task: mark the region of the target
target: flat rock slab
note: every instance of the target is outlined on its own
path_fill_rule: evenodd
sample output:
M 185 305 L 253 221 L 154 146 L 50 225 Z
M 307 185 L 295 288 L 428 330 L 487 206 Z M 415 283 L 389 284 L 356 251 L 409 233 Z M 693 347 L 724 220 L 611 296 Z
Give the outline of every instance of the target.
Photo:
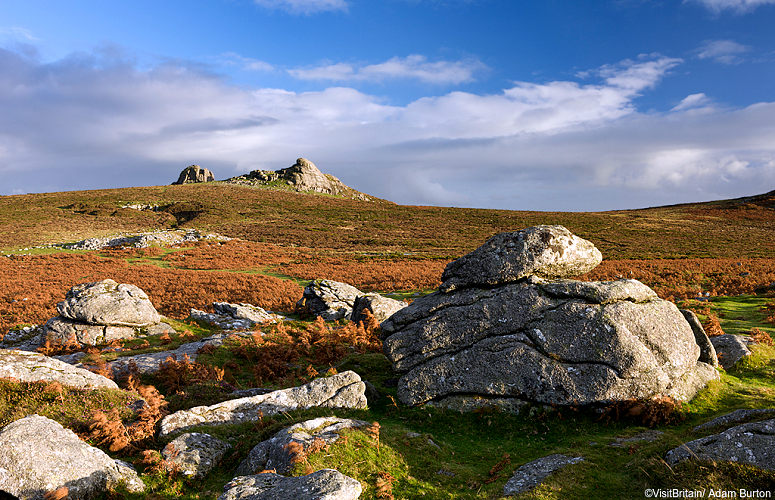
M 296 455 L 286 448 L 292 441 L 307 449 L 318 438 L 328 445 L 338 440 L 340 431 L 347 429 L 369 426 L 368 422 L 364 421 L 331 417 L 321 417 L 293 425 L 278 432 L 268 440 L 261 442 L 252 449 L 248 456 L 239 466 L 235 472 L 236 475 L 241 476 L 256 474 L 261 471 L 273 469 L 280 474 L 287 474 L 292 468 L 292 461 Z
M 178 437 L 166 445 L 162 452 L 163 458 L 178 469 L 183 476 L 198 479 L 205 477 L 220 461 L 232 446 L 205 433 L 186 433 Z
M 518 495 L 538 486 L 550 475 L 563 467 L 583 461 L 583 457 L 570 457 L 559 454 L 556 454 L 541 458 L 520 467 L 509 480 L 503 488 L 503 496 L 510 496 Z
M 57 305 L 57 310 L 61 316 L 80 322 L 96 325 L 126 326 L 133 327 L 146 327 L 161 322 L 161 317 L 154 307 L 146 293 L 134 285 L 128 284 L 121 284 L 109 279 L 97 282 L 84 284 L 75 286 L 67 292 L 65 300 Z
M 161 422 L 160 436 L 165 436 L 174 432 L 186 430 L 199 425 L 216 425 L 235 424 L 259 420 L 265 416 L 290 411 L 315 407 L 336 408 L 364 408 L 368 405 L 365 393 L 365 385 L 354 371 L 347 371 L 336 375 L 316 379 L 302 386 L 270 392 L 266 394 L 226 401 L 212 406 L 202 406 L 180 411 L 165 417 Z
M 717 417 L 710 421 L 695 427 L 692 431 L 700 432 L 718 428 L 721 428 L 755 419 L 762 416 L 775 414 L 775 409 L 738 409 L 728 414 Z
M 217 334 L 199 341 L 181 345 L 178 349 L 153 353 L 142 354 L 131 356 L 120 357 L 107 364 L 108 368 L 115 374 L 128 370 L 130 363 L 134 362 L 139 373 L 144 374 L 152 374 L 158 372 L 162 363 L 171 357 L 181 362 L 187 356 L 192 363 L 196 360 L 198 350 L 208 345 L 220 346 L 228 335 L 226 334 Z
M 439 291 L 446 292 L 469 286 L 495 286 L 515 282 L 532 275 L 548 278 L 570 278 L 584 274 L 595 268 L 602 260 L 602 254 L 592 243 L 574 235 L 563 226 L 541 225 L 514 232 L 501 233 L 494 236 L 474 251 L 448 264 L 441 277 L 442 281 Z
M 730 334 L 715 336 L 709 338 L 716 352 L 722 367 L 726 370 L 731 368 L 744 357 L 752 355 L 749 348 L 750 342 L 746 337 Z
M 224 493 L 217 500 L 356 500 L 362 492 L 362 487 L 358 481 L 332 469 L 323 469 L 306 476 L 298 477 L 285 477 L 279 474 L 271 473 L 237 477 L 224 486 Z
M 81 388 L 105 388 L 118 389 L 116 383 L 105 377 L 38 353 L 34 353 L 26 351 L 8 350 L 0 350 L 0 378 L 13 378 L 26 382 L 44 381 L 57 382 L 63 385 Z
M 764 469 L 775 470 L 775 419 L 758 422 L 743 424 L 729 429 L 721 433 L 698 439 L 684 444 L 668 452 L 665 459 L 668 464 L 673 465 L 681 461 L 693 458 L 700 460 L 715 461 L 729 461 L 747 464 Z
M 73 500 L 92 498 L 102 492 L 117 486 L 120 481 L 124 481 L 128 490 L 141 493 L 146 487 L 132 468 L 123 462 L 115 460 L 97 448 L 91 446 L 79 439 L 77 435 L 54 421 L 38 415 L 32 415 L 6 425 L 0 432 L 0 488 L 25 500 L 42 500 L 45 493 L 63 486 L 69 488 L 68 499 Z

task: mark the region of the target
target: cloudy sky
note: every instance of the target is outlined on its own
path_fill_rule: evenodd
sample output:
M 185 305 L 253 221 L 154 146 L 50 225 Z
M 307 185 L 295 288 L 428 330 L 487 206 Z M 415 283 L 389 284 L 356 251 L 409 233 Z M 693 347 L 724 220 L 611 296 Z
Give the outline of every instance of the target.
M 755 195 L 775 188 L 775 0 L 209 0 L 136 0 L 129 2 L 82 0 L 0 0 L 0 195 L 168 184 L 188 165 L 199 164 L 223 179 L 258 169 L 277 170 L 304 156 L 355 189 L 403 204 L 564 211 L 612 210 Z

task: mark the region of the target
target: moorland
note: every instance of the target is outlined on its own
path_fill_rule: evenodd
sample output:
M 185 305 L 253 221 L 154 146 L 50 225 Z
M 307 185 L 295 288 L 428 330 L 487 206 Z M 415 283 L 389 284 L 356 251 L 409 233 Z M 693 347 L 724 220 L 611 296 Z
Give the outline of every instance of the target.
M 283 190 L 215 183 L 5 196 L 0 200 L 0 335 L 19 325 L 42 323 L 56 315 L 55 307 L 72 285 L 109 278 L 141 287 L 179 333 L 171 338 L 121 342 L 128 353 L 161 351 L 212 333 L 213 327 L 189 320 L 189 308 L 207 309 L 213 301 L 245 302 L 290 315 L 290 321 L 267 328 L 265 340 L 237 341 L 199 357 L 194 364 L 174 362 L 156 376 L 143 377 L 142 384 L 156 387 L 167 412 L 228 399 L 228 388 L 289 387 L 333 369 L 353 369 L 376 386 L 382 397 L 366 410 L 337 411 L 337 415 L 381 423 L 378 445 L 361 433 L 297 465 L 296 475 L 309 468 L 334 467 L 362 482 L 365 498 L 497 498 L 509 475 L 520 465 L 554 452 L 586 457 L 584 463 L 557 474 L 525 498 L 589 498 L 593 490 L 595 498 L 643 498 L 645 488 L 675 488 L 773 489 L 775 474 L 736 464 L 690 462 L 671 469 L 662 459 L 667 450 L 698 436 L 690 430 L 697 424 L 734 409 L 772 407 L 775 402 L 775 349 L 765 342 L 754 346 L 754 353 L 685 406 L 654 411 L 648 419 L 600 409 L 535 407 L 518 415 L 484 411 L 463 415 L 425 408 L 407 408 L 394 401 L 393 373 L 381 350 L 375 327 L 363 329 L 342 322 L 323 325 L 292 313 L 307 281 L 324 277 L 408 301 L 437 287 L 445 264 L 479 246 L 493 234 L 541 224 L 560 224 L 593 243 L 603 252 L 604 263 L 580 279 L 636 278 L 654 289 L 661 297 L 697 312 L 709 333 L 775 334 L 775 192 L 738 199 L 635 210 L 589 213 L 512 211 L 399 205 L 380 199 L 365 201 Z M 168 472 L 152 460 L 165 445 L 150 432 L 136 437 L 126 446 L 116 445 L 93 424 L 97 411 L 127 424 L 138 417 L 121 406 L 121 393 L 95 397 L 73 390 L 45 391 L 36 385 L 1 381 L 0 426 L 34 411 L 52 417 L 112 454 L 136 462 L 152 492 L 140 497 L 121 490 L 105 498 L 216 498 L 234 467 L 253 446 L 284 426 L 331 411 L 311 410 L 263 420 L 260 425 L 213 429 L 212 434 L 241 444 L 204 481 L 195 483 Z M 224 243 L 206 241 L 181 247 L 117 248 L 90 251 L 65 249 L 62 245 L 93 237 L 177 229 L 194 229 L 234 238 Z M 663 439 L 619 449 L 607 446 L 614 438 L 631 436 L 651 426 L 665 432 Z M 115 358 L 116 352 L 91 351 L 95 365 Z M 421 433 L 420 441 L 407 438 L 407 432 Z

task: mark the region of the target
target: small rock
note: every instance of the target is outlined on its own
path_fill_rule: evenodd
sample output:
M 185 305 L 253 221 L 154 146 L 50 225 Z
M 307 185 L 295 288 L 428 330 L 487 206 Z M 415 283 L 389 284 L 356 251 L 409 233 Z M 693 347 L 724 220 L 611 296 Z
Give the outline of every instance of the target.
M 178 437 L 166 445 L 162 452 L 165 460 L 177 467 L 184 476 L 200 479 L 206 476 L 220 461 L 232 446 L 205 433 L 187 433 Z
M 558 470 L 569 465 L 583 461 L 583 457 L 570 457 L 559 454 L 556 454 L 541 458 L 520 467 L 509 480 L 503 488 L 503 496 L 510 496 L 518 495 L 536 487 L 542 483 L 549 475 Z
M 726 370 L 728 370 L 744 357 L 752 355 L 749 347 L 750 341 L 744 337 L 732 334 L 718 335 L 709 338 L 716 352 L 722 366 Z
M 246 476 L 238 476 L 224 486 L 224 493 L 217 500 L 356 500 L 362 492 L 362 487 L 358 481 L 332 469 L 323 469 L 308 475 L 300 477 L 287 477 L 274 473 L 268 473 Z
M 710 421 L 695 427 L 692 431 L 700 432 L 716 428 L 727 427 L 732 424 L 738 424 L 758 417 L 775 413 L 775 409 L 738 409 L 728 414 L 717 417 Z

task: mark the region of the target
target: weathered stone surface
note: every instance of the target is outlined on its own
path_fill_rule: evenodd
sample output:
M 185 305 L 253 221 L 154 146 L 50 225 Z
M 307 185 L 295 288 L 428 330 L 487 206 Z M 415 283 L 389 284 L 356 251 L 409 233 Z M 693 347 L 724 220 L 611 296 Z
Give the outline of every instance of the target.
M 489 239 L 486 243 L 470 253 L 448 264 L 442 276 L 442 285 L 438 288 L 442 293 L 469 286 L 493 286 L 512 283 L 531 275 L 549 278 L 569 278 L 589 272 L 602 261 L 602 255 L 591 242 L 575 236 L 562 226 L 551 226 L 545 225 L 532 227 L 515 232 L 498 234 Z
M 668 452 L 665 459 L 668 464 L 673 465 L 681 461 L 692 458 L 700 460 L 721 461 L 729 461 L 751 465 L 764 469 L 775 470 L 775 419 L 745 424 L 731 428 L 719 434 L 698 439 L 684 444 Z
M 775 409 L 738 409 L 728 414 L 717 417 L 708 422 L 695 427 L 692 431 L 701 432 L 713 429 L 725 427 L 729 427 L 730 425 L 737 424 L 775 413 Z
M 306 409 L 314 407 L 339 408 L 366 408 L 365 385 L 355 372 L 347 371 L 336 375 L 316 379 L 302 386 L 276 391 L 266 394 L 226 401 L 212 406 L 202 406 L 180 411 L 167 416 L 162 420 L 160 435 L 164 436 L 174 432 L 188 429 L 203 424 L 211 425 L 232 424 L 258 420 L 264 416 L 299 409 Z
M 700 348 L 700 354 L 699 361 L 706 363 L 715 368 L 720 366 L 716 352 L 714 347 L 697 316 L 693 311 L 681 309 L 681 312 L 689 324 L 695 336 L 696 342 Z
M 3 338 L 0 342 L 0 349 L 10 349 L 35 352 L 41 345 L 43 337 L 43 325 L 29 325 L 24 327 L 11 329 Z
M 357 297 L 364 295 L 361 291 L 351 285 L 330 280 L 315 280 L 305 287 L 302 298 L 297 303 L 297 309 L 308 312 L 314 316 L 320 316 L 325 320 L 335 320 L 351 317 L 354 303 Z
M 213 307 L 216 314 L 230 316 L 235 319 L 239 319 L 248 320 L 252 326 L 254 324 L 259 324 L 267 322 L 276 322 L 279 318 L 279 316 L 268 312 L 262 308 L 246 303 L 233 304 L 225 302 L 214 302 Z
M 214 181 L 214 175 L 209 169 L 201 167 L 198 165 L 192 165 L 185 168 L 181 173 L 177 181 L 172 184 L 174 185 L 208 182 Z
M 65 300 L 57 305 L 58 312 L 61 316 L 77 321 L 94 325 L 102 325 L 140 327 L 146 327 L 160 322 L 161 318 L 146 294 L 136 286 L 128 284 L 119 284 L 112 280 L 108 279 L 98 282 L 79 285 L 72 288 L 67 294 Z
M 298 477 L 286 477 L 273 473 L 269 473 L 247 476 L 238 476 L 224 486 L 224 493 L 217 500 L 356 500 L 362 492 L 362 488 L 359 482 L 332 469 L 323 469 L 306 476 Z
M 351 316 L 351 321 L 355 322 L 366 321 L 366 316 L 363 310 L 367 309 L 371 312 L 376 320 L 380 323 L 386 320 L 396 312 L 408 305 L 406 302 L 385 297 L 379 294 L 374 293 L 360 296 L 355 299 Z
M 410 306 L 399 311 L 382 324 L 385 352 L 397 372 L 404 373 L 399 382 L 398 395 L 402 402 L 411 405 L 450 395 L 467 394 L 517 398 L 547 404 L 583 404 L 667 394 L 682 400 L 690 399 L 708 380 L 719 378 L 710 366 L 697 362 L 699 351 L 691 328 L 674 304 L 660 299 L 646 286 L 634 280 L 582 283 L 564 280 L 553 281 L 532 277 L 526 281 L 493 288 L 465 288 L 453 293 L 434 293 L 418 299 Z
M 237 476 L 256 474 L 261 471 L 273 469 L 280 474 L 286 474 L 292 467 L 292 459 L 296 456 L 286 448 L 292 442 L 300 444 L 306 449 L 317 439 L 321 439 L 326 444 L 331 444 L 338 440 L 341 430 L 371 425 L 368 422 L 334 417 L 321 417 L 293 425 L 280 431 L 268 440 L 261 442 L 252 449 L 247 458 L 243 460 L 235 472 Z
M 112 459 L 102 451 L 83 442 L 71 431 L 62 427 L 59 423 L 44 417 L 32 415 L 8 424 L 0 432 L 0 489 L 7 491 L 25 500 L 31 499 L 42 500 L 45 493 L 63 486 L 69 489 L 68 498 L 72 500 L 91 498 L 123 481 L 130 491 L 143 491 L 145 487 L 135 471 L 124 463 Z
M 524 465 L 518 469 L 505 485 L 503 491 L 503 496 L 512 496 L 521 494 L 540 485 L 549 475 L 564 467 L 583 461 L 583 457 L 570 457 L 559 454 L 556 454 L 541 458 Z
M 710 341 L 715 349 L 720 363 L 725 370 L 728 370 L 744 357 L 752 355 L 749 347 L 749 341 L 744 337 L 730 334 L 716 336 L 710 337 Z
M 183 476 L 199 479 L 205 477 L 220 461 L 232 446 L 205 433 L 187 433 L 178 437 L 166 445 L 162 452 L 164 458 L 180 471 Z
M 62 316 L 58 316 L 48 320 L 43 328 L 43 343 L 47 340 L 55 344 L 66 344 L 73 340 L 82 345 L 97 345 L 109 343 L 111 340 L 133 338 L 137 335 L 134 328 L 126 326 L 116 326 L 94 325 L 76 321 Z
M 0 350 L 0 378 L 6 378 L 11 377 L 25 382 L 42 381 L 54 381 L 67 386 L 82 388 L 107 388 L 118 389 L 117 385 L 112 380 L 84 369 L 75 367 L 61 361 L 36 353 L 13 350 Z
M 427 406 L 465 413 L 473 412 L 479 410 L 493 410 L 516 414 L 518 414 L 525 405 L 529 404 L 528 402 L 517 398 L 504 398 L 463 395 L 447 396 L 439 400 L 426 403 Z
M 134 363 L 139 374 L 152 374 L 158 372 L 161 364 L 169 358 L 171 358 L 177 361 L 182 361 L 187 355 L 189 362 L 193 363 L 196 359 L 198 355 L 198 351 L 205 346 L 210 345 L 217 347 L 223 343 L 223 339 L 228 336 L 225 334 L 217 334 L 198 341 L 185 344 L 174 350 L 120 357 L 106 365 L 116 375 L 128 370 L 130 363 Z

